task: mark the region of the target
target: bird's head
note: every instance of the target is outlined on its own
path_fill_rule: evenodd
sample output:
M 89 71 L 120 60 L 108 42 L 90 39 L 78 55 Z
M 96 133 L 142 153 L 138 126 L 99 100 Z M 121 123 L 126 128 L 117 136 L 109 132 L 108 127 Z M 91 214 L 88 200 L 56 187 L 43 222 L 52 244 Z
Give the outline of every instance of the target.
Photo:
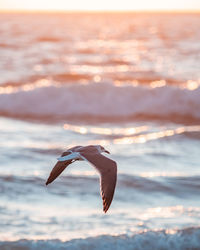
M 111 153 L 102 146 L 100 144 L 99 147 L 101 152 L 105 152 L 105 153 L 109 154 Z

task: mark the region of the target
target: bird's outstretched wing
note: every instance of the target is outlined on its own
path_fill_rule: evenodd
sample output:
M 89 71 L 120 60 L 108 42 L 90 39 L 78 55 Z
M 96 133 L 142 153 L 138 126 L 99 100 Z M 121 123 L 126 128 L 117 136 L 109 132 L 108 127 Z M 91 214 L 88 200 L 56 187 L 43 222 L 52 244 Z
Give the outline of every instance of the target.
M 46 185 L 47 185 L 55 180 L 64 170 L 68 165 L 72 163 L 72 160 L 70 160 L 68 161 L 62 162 L 58 161 L 55 165 L 50 174 L 46 183 Z
M 91 163 L 100 173 L 101 177 L 100 180 L 101 194 L 103 202 L 103 209 L 105 213 L 106 213 L 110 206 L 112 201 L 115 189 L 117 178 L 117 166 L 116 162 L 100 154 L 93 154 L 81 153 L 81 156 Z
M 50 174 L 46 183 L 46 185 L 47 185 L 55 180 L 64 170 L 68 165 L 72 163 L 73 159 L 68 159 L 70 160 L 62 161 L 58 161 L 55 165 Z M 64 157 L 71 154 L 70 152 L 65 152 L 60 156 Z

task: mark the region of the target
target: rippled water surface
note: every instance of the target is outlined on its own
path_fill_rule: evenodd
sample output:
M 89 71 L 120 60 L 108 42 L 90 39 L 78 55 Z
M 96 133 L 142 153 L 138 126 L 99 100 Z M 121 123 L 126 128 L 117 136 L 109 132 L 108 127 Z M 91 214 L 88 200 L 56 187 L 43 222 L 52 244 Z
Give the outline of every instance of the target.
M 138 249 L 162 249 L 186 249 L 200 246 L 199 235 L 200 211 L 199 193 L 200 187 L 200 59 L 200 14 L 88 14 L 72 13 L 74 14 L 0 14 L 0 158 L 0 248 L 24 247 L 32 249 L 52 249 L 65 247 L 71 249 L 93 248 L 125 249 L 134 246 Z M 45 185 L 46 180 L 59 155 L 71 145 L 101 144 L 112 153 L 109 157 L 118 163 L 118 179 L 114 199 L 107 214 L 103 214 L 99 186 L 98 172 L 85 162 L 78 162 L 68 167 L 56 181 L 47 187 Z

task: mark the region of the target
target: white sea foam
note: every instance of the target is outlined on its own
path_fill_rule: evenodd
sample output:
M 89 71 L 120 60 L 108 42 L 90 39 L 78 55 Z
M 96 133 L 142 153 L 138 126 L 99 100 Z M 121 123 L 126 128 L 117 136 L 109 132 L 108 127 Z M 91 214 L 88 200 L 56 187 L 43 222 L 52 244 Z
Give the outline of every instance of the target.
M 10 91 L 5 93 L 2 89 L 0 96 L 0 113 L 3 114 L 28 116 L 82 116 L 86 115 L 98 117 L 126 117 L 147 116 L 165 117 L 168 116 L 181 116 L 192 117 L 196 119 L 200 119 L 200 86 L 192 90 L 187 88 L 183 88 L 171 86 L 164 86 L 155 88 L 143 86 L 116 86 L 113 84 L 104 82 L 106 83 L 93 83 L 86 85 L 79 84 L 69 85 L 61 85 L 33 86 L 30 88 L 26 88 L 10 89 Z
M 84 239 L 77 239 L 65 242 L 62 242 L 58 240 L 40 240 L 36 241 L 28 240 L 21 240 L 13 242 L 0 242 L 0 248 L 8 250 L 11 249 L 29 249 L 34 250 L 41 249 L 45 250 L 58 249 L 82 250 L 80 249 L 95 250 L 102 250 L 111 249 L 120 250 L 124 249 L 129 250 L 154 250 L 161 249 L 166 250 L 170 249 L 178 250 L 195 249 L 199 249 L 200 243 L 200 230 L 193 228 L 189 228 L 184 230 L 178 231 L 173 230 L 159 231 L 148 231 L 150 232 L 136 234 L 132 236 L 125 235 L 115 236 L 106 235 L 95 237 L 88 238 Z

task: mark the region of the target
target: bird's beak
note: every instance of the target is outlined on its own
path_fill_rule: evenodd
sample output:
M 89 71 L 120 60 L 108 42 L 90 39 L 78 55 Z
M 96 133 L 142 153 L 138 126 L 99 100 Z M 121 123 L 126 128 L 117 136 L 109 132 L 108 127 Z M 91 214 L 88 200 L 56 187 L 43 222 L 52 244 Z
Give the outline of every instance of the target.
M 106 150 L 104 152 L 108 154 L 110 154 L 110 152 Z

